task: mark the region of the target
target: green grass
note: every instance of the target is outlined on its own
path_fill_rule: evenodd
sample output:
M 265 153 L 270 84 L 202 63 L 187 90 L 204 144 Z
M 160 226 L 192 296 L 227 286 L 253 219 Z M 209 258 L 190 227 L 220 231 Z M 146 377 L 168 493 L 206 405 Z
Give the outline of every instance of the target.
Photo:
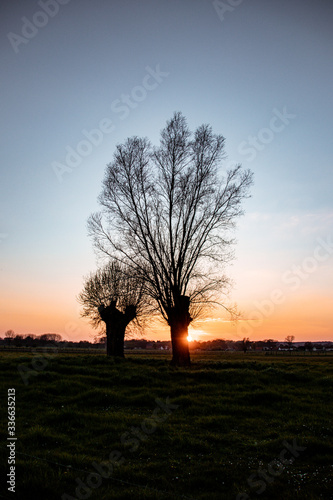
M 16 388 L 16 495 L 8 492 L 5 480 L 1 481 L 0 498 L 60 500 L 64 493 L 76 499 L 77 478 L 86 484 L 88 474 L 95 471 L 91 463 L 106 462 L 113 450 L 119 451 L 112 475 L 102 480 L 101 485 L 85 497 L 93 500 L 120 499 L 178 499 L 185 498 L 199 500 L 248 498 L 278 500 L 304 499 L 308 500 L 332 498 L 333 482 L 332 403 L 333 357 L 266 356 L 258 354 L 212 353 L 192 354 L 193 366 L 188 370 L 170 367 L 168 355 L 128 355 L 128 359 L 116 362 L 101 355 L 57 354 L 36 366 L 42 367 L 36 376 L 30 373 L 27 386 L 23 382 L 17 367 L 30 366 L 34 355 L 25 353 L 2 353 L 0 357 L 0 380 L 1 402 L 0 454 L 3 471 L 8 471 L 6 442 L 7 434 L 6 402 L 8 387 Z M 284 448 L 283 440 L 306 448 L 278 475 L 268 477 L 270 484 L 256 476 L 251 487 L 246 480 L 260 468 L 267 470 L 279 456 Z M 157 405 L 155 398 L 165 402 L 168 397 L 171 403 L 179 406 L 168 414 L 161 410 L 165 418 L 158 423 L 151 420 Z M 133 428 L 141 429 L 139 438 L 133 435 Z M 262 485 L 265 490 L 258 494 Z

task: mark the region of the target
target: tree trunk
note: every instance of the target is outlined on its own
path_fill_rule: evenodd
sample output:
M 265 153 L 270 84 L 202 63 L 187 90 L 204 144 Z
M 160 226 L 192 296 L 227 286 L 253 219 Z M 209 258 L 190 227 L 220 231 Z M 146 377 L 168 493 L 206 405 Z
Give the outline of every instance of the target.
M 178 324 L 174 323 L 171 326 L 171 331 L 172 351 L 173 355 L 171 363 L 172 365 L 182 367 L 189 367 L 191 363 L 190 360 L 190 356 L 188 342 L 187 338 L 188 334 L 188 326 L 184 327 L 183 323 Z
M 107 323 L 106 321 L 106 352 L 107 356 L 113 356 L 113 338 L 112 325 L 109 320 Z
M 185 367 L 189 367 L 191 363 L 190 361 L 190 357 L 188 341 L 188 327 L 192 319 L 189 313 L 189 299 L 186 295 L 179 298 L 179 303 L 175 307 L 171 309 L 169 316 L 169 324 L 171 328 L 171 336 L 173 357 L 172 358 L 171 364 L 175 366 Z
M 124 357 L 124 341 L 126 329 L 127 325 L 136 317 L 136 306 L 127 306 L 124 313 L 120 313 L 117 309 L 116 311 L 115 320 L 116 329 L 114 337 L 115 339 L 115 343 L 114 356 L 120 357 Z
M 123 321 L 117 325 L 117 329 L 114 336 L 115 341 L 114 344 L 114 356 L 124 358 L 124 341 L 126 326 Z
M 126 327 L 123 322 L 119 322 L 115 323 L 112 320 L 106 324 L 107 338 L 106 350 L 107 356 L 124 357 L 124 343 L 125 331 Z
M 100 306 L 99 311 L 102 319 L 106 325 L 106 333 L 107 339 L 106 346 L 107 356 L 124 357 L 124 340 L 126 328 L 129 322 L 133 320 L 136 316 L 136 306 L 127 306 L 124 313 L 120 311 L 116 308 L 116 303 L 114 300 L 108 307 Z

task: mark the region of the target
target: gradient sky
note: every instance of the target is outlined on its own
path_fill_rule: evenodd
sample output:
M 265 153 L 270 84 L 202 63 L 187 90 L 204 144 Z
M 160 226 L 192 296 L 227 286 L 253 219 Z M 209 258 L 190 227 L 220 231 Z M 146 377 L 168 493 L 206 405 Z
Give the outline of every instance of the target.
M 96 268 L 96 258 L 87 235 L 86 221 L 90 213 L 98 209 L 97 201 L 105 166 L 111 160 L 116 145 L 132 135 L 147 136 L 157 145 L 160 131 L 175 111 L 183 111 L 192 130 L 203 123 L 211 124 L 214 132 L 225 135 L 228 158 L 223 168 L 239 162 L 256 174 L 251 197 L 244 205 L 246 213 L 238 222 L 236 257 L 228 273 L 235 282 L 228 303 L 237 303 L 243 319 L 234 325 L 222 309 L 197 324 L 191 337 L 205 340 L 221 337 L 235 340 L 246 336 L 253 340 L 267 338 L 282 340 L 291 333 L 297 340 L 333 340 L 333 230 L 332 171 L 333 6 L 330 0 L 229 1 L 181 0 L 63 0 L 58 3 L 14 0 L 1 3 L 1 82 L 0 287 L 0 337 L 9 329 L 21 334 L 55 332 L 67 339 L 92 339 L 93 329 L 80 316 L 76 297 L 82 288 L 83 276 Z M 96 144 L 87 148 L 82 142 L 90 131 L 102 127 L 104 131 L 94 137 Z M 146 331 L 147 339 L 169 339 L 168 329 Z M 65 155 L 79 147 L 85 156 L 76 157 L 76 165 L 73 169 Z M 60 163 L 67 170 L 59 175 Z

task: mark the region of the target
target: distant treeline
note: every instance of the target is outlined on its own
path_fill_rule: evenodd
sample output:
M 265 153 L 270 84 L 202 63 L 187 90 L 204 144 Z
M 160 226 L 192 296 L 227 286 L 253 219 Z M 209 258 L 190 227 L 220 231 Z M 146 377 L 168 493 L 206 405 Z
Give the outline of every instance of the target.
M 209 341 L 190 341 L 190 350 L 222 351 L 264 351 L 287 350 L 308 351 L 333 350 L 333 342 L 306 342 L 304 343 L 296 342 L 291 345 L 271 339 L 259 341 L 251 341 L 247 339 L 236 341 L 220 339 Z M 84 340 L 78 341 L 66 341 L 62 339 L 61 335 L 53 333 L 46 333 L 41 335 L 29 334 L 26 335 L 16 334 L 12 331 L 7 331 L 3 339 L 0 336 L 0 346 L 7 347 L 54 347 L 66 349 L 67 348 L 99 349 L 101 350 L 105 349 L 106 337 L 99 338 L 92 342 Z M 130 339 L 125 341 L 125 349 L 130 350 L 171 350 L 171 341 L 154 341 L 143 339 Z

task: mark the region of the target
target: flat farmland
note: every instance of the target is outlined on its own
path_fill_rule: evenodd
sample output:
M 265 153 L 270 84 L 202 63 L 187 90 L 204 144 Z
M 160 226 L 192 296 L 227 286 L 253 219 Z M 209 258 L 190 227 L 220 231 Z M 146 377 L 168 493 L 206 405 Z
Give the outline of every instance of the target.
M 333 441 L 332 418 L 333 356 L 266 356 L 262 354 L 224 353 L 192 353 L 192 368 L 184 369 L 171 367 L 169 363 L 170 354 L 127 354 L 126 360 L 114 361 L 101 354 L 1 352 L 0 357 L 0 379 L 1 407 L 0 450 L 2 476 L 0 498 L 60 500 L 79 499 L 189 499 L 196 500 L 225 499 L 243 500 L 252 499 L 315 500 L 332 498 L 333 484 Z M 6 476 L 9 472 L 7 397 L 9 388 L 15 388 L 15 494 L 9 491 Z

